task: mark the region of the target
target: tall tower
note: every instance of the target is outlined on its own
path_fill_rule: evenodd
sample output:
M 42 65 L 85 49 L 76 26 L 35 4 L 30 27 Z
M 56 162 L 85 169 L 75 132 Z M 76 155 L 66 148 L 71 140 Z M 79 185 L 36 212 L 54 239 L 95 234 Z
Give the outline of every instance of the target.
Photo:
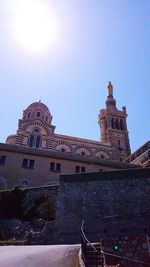
M 111 83 L 112 82 L 109 82 L 108 87 L 108 94 L 106 102 L 106 108 L 101 110 L 100 111 L 99 118 L 98 122 L 100 126 L 101 138 L 101 142 L 104 143 L 109 143 L 112 145 L 113 155 L 113 159 L 119 160 L 122 161 L 128 156 L 129 156 L 131 152 L 130 149 L 129 139 L 126 121 L 127 114 L 126 111 L 126 107 L 122 107 L 122 110 L 118 110 L 116 106 L 116 101 L 113 96 L 113 87 Z

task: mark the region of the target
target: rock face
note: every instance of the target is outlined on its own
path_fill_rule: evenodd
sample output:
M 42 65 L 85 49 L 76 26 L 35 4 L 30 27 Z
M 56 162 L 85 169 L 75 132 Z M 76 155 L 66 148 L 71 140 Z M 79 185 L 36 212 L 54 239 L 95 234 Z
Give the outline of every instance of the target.
M 31 245 L 40 244 L 47 244 L 47 241 L 48 235 L 45 235 L 47 234 L 43 232 L 44 227 L 45 229 L 46 221 L 42 219 L 41 219 L 30 221 L 23 221 L 15 219 L 11 219 L 13 220 L 0 220 L 0 245 L 10 244 L 19 245 L 20 243 L 25 244 L 33 244 Z
M 12 190 L 8 191 L 1 191 L 0 194 L 0 245 L 9 244 L 20 244 L 20 242 L 27 244 L 47 244 L 49 239 L 52 244 L 52 240 L 49 233 L 47 235 L 47 228 L 49 229 L 48 225 L 52 226 L 55 218 L 57 193 L 58 187 L 56 186 L 49 186 L 47 187 L 34 188 L 22 189 L 16 187 Z

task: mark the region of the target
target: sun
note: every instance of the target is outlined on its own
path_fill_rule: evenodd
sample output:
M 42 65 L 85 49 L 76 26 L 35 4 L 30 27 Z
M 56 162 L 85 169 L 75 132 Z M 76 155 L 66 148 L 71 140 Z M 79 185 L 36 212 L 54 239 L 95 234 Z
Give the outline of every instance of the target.
M 40 51 L 47 49 L 56 41 L 58 29 L 58 22 L 55 17 L 50 8 L 51 7 L 46 4 L 46 1 L 42 0 L 18 0 L 20 1 L 16 2 L 15 10 L 13 18 L 13 26 L 17 41 L 26 49 L 37 52 Z

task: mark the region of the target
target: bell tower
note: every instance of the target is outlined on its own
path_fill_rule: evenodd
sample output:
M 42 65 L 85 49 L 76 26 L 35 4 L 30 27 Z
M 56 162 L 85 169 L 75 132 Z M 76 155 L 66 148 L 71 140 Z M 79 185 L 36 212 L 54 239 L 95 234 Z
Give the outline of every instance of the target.
M 108 89 L 108 94 L 106 102 L 106 108 L 101 110 L 99 115 L 98 122 L 100 126 L 101 138 L 101 142 L 104 143 L 108 143 L 112 145 L 113 155 L 113 159 L 123 161 L 126 157 L 130 155 L 131 151 L 130 148 L 129 139 L 126 120 L 127 115 L 126 111 L 126 107 L 122 107 L 122 110 L 118 110 L 116 106 L 116 101 L 113 96 L 113 87 L 111 83 L 110 81 L 107 87 Z

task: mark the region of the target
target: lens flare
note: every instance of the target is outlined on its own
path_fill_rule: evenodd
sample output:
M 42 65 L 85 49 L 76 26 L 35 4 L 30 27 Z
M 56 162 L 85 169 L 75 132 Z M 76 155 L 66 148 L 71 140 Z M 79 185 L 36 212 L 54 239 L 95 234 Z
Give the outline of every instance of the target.
M 58 22 L 55 17 L 50 8 L 44 1 L 25 0 L 23 1 L 18 1 L 15 7 L 13 22 L 14 31 L 16 35 L 17 40 L 27 49 L 33 51 L 39 51 L 47 49 L 56 41 L 58 29 Z

